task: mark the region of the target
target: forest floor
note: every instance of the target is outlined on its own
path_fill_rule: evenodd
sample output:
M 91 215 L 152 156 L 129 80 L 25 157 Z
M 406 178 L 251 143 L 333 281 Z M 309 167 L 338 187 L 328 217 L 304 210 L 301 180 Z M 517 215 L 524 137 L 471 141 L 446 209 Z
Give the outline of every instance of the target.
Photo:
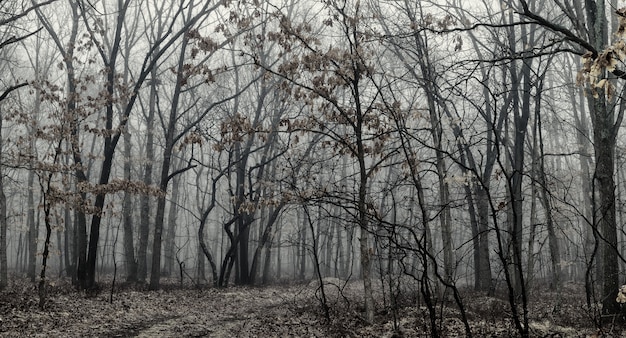
M 13 279 L 8 288 L 0 293 L 0 336 L 7 337 L 281 337 L 430 337 L 428 313 L 424 303 L 404 297 L 398 311 L 391 311 L 388 299 L 380 290 L 375 295 L 378 310 L 375 323 L 368 325 L 361 317 L 361 287 L 358 281 L 343 284 L 333 278 L 325 288 L 330 307 L 330 321 L 326 320 L 319 299 L 317 282 L 264 287 L 233 287 L 221 289 L 207 288 L 178 287 L 173 280 L 160 291 L 152 292 L 137 286 L 120 285 L 112 293 L 105 282 L 99 295 L 89 297 L 75 291 L 67 281 L 59 280 L 50 283 L 46 305 L 42 311 L 39 306 L 38 292 L 32 284 L 23 279 Z M 531 293 L 529 312 L 531 337 L 592 337 L 597 331 L 584 303 L 584 290 L 574 285 L 564 288 L 560 294 L 544 291 Z M 517 335 L 510 317 L 510 311 L 506 299 L 469 292 L 462 293 L 470 327 L 475 337 L 509 337 Z M 437 306 L 437 315 L 441 320 L 439 326 L 443 337 L 466 336 L 458 307 L 451 302 L 448 306 Z M 626 333 L 624 323 L 613 323 L 604 327 L 605 336 L 619 336 Z M 333 284 L 341 284 L 341 291 Z

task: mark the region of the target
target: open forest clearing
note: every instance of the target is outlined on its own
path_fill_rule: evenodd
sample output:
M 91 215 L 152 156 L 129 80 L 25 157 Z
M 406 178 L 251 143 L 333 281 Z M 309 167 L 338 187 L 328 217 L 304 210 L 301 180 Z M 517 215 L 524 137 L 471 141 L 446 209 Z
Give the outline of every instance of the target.
M 405 294 L 399 296 L 394 307 L 378 287 L 376 292 L 377 312 L 376 322 L 369 324 L 364 321 L 362 310 L 362 288 L 360 281 L 344 282 L 335 278 L 325 281 L 331 320 L 325 318 L 319 298 L 319 283 L 313 282 L 261 287 L 195 288 L 191 285 L 180 286 L 176 280 L 165 280 L 161 291 L 150 291 L 129 285 L 118 285 L 112 295 L 104 282 L 100 294 L 89 297 L 76 292 L 67 281 L 54 281 L 49 289 L 49 298 L 43 311 L 39 308 L 35 288 L 25 280 L 18 279 L 0 294 L 0 336 L 5 337 L 299 337 L 430 337 L 427 310 L 420 300 Z M 590 313 L 586 312 L 581 287 L 568 284 L 560 293 L 543 291 L 532 292 L 530 324 L 531 337 L 593 337 L 597 333 Z M 477 337 L 516 337 L 517 332 L 510 319 L 507 301 L 496 296 L 489 296 L 468 290 L 462 293 L 472 332 Z M 441 337 L 466 337 L 464 326 L 454 303 L 437 304 Z M 617 324 L 607 327 L 606 337 L 617 336 L 626 332 L 626 327 Z

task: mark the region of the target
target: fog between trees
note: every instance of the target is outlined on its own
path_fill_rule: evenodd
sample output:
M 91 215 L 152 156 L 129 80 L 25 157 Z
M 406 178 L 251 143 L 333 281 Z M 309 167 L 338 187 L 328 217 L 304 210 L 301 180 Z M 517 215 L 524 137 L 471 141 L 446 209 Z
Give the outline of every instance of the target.
M 250 1 L 47 1 L 2 1 L 0 51 L 2 55 L 0 215 L 1 285 L 6 286 L 11 274 L 25 274 L 38 284 L 43 308 L 47 277 L 70 277 L 78 290 L 98 290 L 100 278 L 114 274 L 118 280 L 146 283 L 156 291 L 166 276 L 199 286 L 258 285 L 332 277 L 363 282 L 364 319 L 374 321 L 376 304 L 372 290 L 378 280 L 391 294 L 410 284 L 424 302 L 436 336 L 437 302 L 449 298 L 465 318 L 460 289 L 470 288 L 490 294 L 503 289 L 508 297 L 512 319 L 521 335 L 528 335 L 528 291 L 534 288 L 560 289 L 564 283 L 584 283 L 588 310 L 599 317 L 618 313 L 617 292 L 624 279 L 623 195 L 625 187 L 622 135 L 626 14 L 618 1 Z

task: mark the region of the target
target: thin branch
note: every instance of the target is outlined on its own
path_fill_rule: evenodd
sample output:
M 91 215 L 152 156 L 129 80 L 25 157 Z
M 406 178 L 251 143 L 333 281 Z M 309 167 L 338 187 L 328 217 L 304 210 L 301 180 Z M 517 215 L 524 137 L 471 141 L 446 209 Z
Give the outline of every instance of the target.
M 523 12 L 516 12 L 520 15 L 533 20 L 533 22 L 547 28 L 555 32 L 563 34 L 566 39 L 573 42 L 586 49 L 592 53 L 594 60 L 598 55 L 598 51 L 587 41 L 579 37 L 570 30 L 562 26 L 552 22 L 537 14 L 530 11 L 528 4 L 525 0 L 519 0 L 522 6 Z
M 168 182 L 174 177 L 177 175 L 185 172 L 198 166 L 196 165 L 189 165 L 189 166 L 179 169 L 173 172 L 167 177 L 166 181 L 168 181 Z
M 37 4 L 34 0 L 33 1 L 32 0 L 33 6 L 23 11 L 22 13 L 14 15 L 6 19 L 2 20 L 0 20 L 0 26 L 2 26 L 6 25 L 23 17 L 28 15 L 30 12 L 43 6 L 45 6 L 52 3 L 58 1 L 56 0 L 50 0 Z
M 534 20 L 534 23 L 538 24 L 555 32 L 563 34 L 565 40 L 571 41 L 588 50 L 591 54 L 591 58 L 594 60 L 599 56 L 599 52 L 587 41 L 579 37 L 570 30 L 562 26 L 552 22 L 531 11 L 526 0 L 520 0 L 523 12 L 516 12 L 520 15 L 530 19 Z M 615 69 L 610 72 L 618 78 L 626 80 L 626 71 Z M 618 122 L 620 122 L 623 117 L 623 113 L 618 116 Z M 621 11 L 617 11 L 616 14 L 621 16 L 625 16 Z
M 38 33 L 42 28 L 40 28 L 35 31 L 23 36 L 19 37 L 13 36 L 6 40 L 0 43 L 0 49 L 1 49 L 9 45 L 23 40 L 29 37 Z
M 10 87 L 6 89 L 5 90 L 0 96 L 0 102 L 4 100 L 11 92 L 15 90 L 28 85 L 27 81 L 23 83 L 20 83 Z

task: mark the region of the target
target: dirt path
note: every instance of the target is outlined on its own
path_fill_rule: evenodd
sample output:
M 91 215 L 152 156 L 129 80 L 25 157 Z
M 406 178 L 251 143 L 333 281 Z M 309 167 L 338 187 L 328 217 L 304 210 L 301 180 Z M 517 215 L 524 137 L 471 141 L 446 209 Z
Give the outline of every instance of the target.
M 300 335 L 301 328 L 317 324 L 317 318 L 311 317 L 313 324 L 305 319 L 298 319 L 293 313 L 295 294 L 277 293 L 259 293 L 259 289 L 235 289 L 227 290 L 208 291 L 208 294 L 200 294 L 187 300 L 179 298 L 184 303 L 168 309 L 159 320 L 151 320 L 145 323 L 138 323 L 124 332 L 117 332 L 123 336 L 132 336 L 145 338 L 156 337 L 236 337 Z M 307 336 L 325 336 L 322 331 L 316 333 L 314 329 L 305 328 Z
M 236 288 L 199 290 L 195 289 L 161 291 L 153 292 L 129 289 L 115 291 L 112 303 L 109 295 L 104 293 L 94 298 L 76 292 L 70 285 L 52 289 L 44 310 L 39 309 L 37 295 L 28 283 L 22 285 L 12 285 L 8 291 L 0 292 L 0 336 L 5 337 L 195 337 L 205 336 L 214 337 L 295 336 L 322 337 L 326 335 L 315 311 L 315 300 L 299 298 L 301 287 Z

